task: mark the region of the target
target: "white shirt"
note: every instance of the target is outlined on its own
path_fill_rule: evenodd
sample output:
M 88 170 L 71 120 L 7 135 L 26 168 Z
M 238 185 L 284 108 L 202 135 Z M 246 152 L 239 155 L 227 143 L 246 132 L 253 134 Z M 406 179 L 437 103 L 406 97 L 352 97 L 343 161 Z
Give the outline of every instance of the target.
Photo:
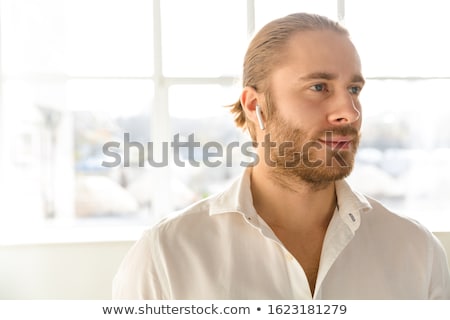
M 445 251 L 436 238 L 419 223 L 392 213 L 377 202 L 353 191 L 344 180 L 336 182 L 338 205 L 328 227 L 323 244 L 315 290 L 313 297 L 305 273 L 301 266 L 277 238 L 273 232 L 254 209 L 250 187 L 250 168 L 226 191 L 194 204 L 174 216 L 165 219 L 144 234 L 130 250 L 121 265 L 113 283 L 113 299 L 233 299 L 284 299 L 450 299 L 450 278 Z

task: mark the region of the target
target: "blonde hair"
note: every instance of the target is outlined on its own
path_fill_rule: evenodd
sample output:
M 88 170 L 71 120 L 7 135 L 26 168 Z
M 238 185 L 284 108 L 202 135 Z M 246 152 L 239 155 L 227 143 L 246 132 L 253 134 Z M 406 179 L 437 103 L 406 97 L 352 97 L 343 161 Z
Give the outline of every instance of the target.
M 292 35 L 298 32 L 305 31 L 330 30 L 349 36 L 348 31 L 337 23 L 326 17 L 314 14 L 302 13 L 295 13 L 272 21 L 265 25 L 254 37 L 250 43 L 244 58 L 242 83 L 243 87 L 252 87 L 258 92 L 264 92 L 266 105 L 266 118 L 273 112 L 270 93 L 267 83 L 275 65 L 280 62 L 282 50 Z M 254 142 L 255 140 L 254 125 L 247 119 L 240 100 L 229 106 L 231 111 L 234 115 L 234 120 L 237 126 L 248 130 Z

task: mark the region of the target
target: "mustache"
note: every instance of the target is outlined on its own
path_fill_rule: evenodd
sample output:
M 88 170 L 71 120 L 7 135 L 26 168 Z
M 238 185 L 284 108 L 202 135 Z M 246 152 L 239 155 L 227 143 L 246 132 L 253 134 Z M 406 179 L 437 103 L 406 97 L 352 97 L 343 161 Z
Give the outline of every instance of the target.
M 317 139 L 319 139 L 325 136 L 332 135 L 344 136 L 348 137 L 355 138 L 359 137 L 360 133 L 359 130 L 354 127 L 350 125 L 344 125 L 346 126 L 334 127 L 330 127 L 321 131 L 317 134 L 313 136 Z

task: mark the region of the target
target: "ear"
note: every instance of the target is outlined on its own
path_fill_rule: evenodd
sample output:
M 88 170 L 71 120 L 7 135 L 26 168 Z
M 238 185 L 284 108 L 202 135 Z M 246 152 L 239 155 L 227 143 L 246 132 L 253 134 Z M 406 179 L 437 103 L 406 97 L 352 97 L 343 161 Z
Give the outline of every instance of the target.
M 257 128 L 258 126 L 258 120 L 256 112 L 256 106 L 258 105 L 262 107 L 263 102 L 262 97 L 254 88 L 250 87 L 245 87 L 242 92 L 240 99 L 242 107 L 248 120 L 254 123 Z M 262 117 L 264 121 L 265 119 L 264 112 L 262 109 Z

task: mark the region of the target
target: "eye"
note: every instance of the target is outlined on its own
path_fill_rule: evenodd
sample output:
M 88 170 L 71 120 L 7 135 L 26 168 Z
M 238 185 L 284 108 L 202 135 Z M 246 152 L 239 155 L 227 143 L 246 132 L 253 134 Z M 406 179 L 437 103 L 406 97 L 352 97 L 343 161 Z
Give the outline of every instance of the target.
M 357 86 L 352 86 L 348 89 L 351 94 L 357 95 L 361 92 L 362 88 L 363 87 Z
M 319 92 L 327 91 L 327 87 L 326 84 L 320 83 L 322 84 L 316 84 L 310 87 L 311 90 Z

